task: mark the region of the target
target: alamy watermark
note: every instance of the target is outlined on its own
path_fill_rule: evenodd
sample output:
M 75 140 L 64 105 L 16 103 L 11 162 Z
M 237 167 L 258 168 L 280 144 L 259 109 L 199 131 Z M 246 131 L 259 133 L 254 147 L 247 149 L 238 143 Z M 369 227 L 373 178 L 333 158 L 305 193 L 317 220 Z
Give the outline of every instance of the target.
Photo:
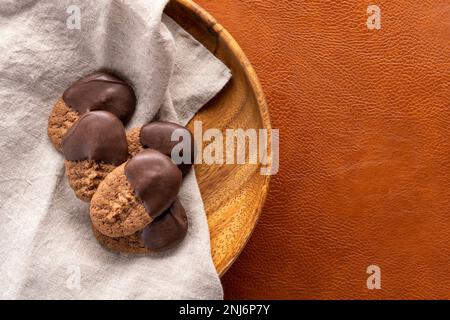
M 381 28 L 381 10 L 379 6 L 377 5 L 369 5 L 367 8 L 367 14 L 369 15 L 367 18 L 366 25 L 369 30 L 375 30 L 373 29 L 380 30 Z
M 177 143 L 172 150 L 171 156 L 172 160 L 175 164 L 185 163 L 190 164 L 192 161 L 190 156 L 193 147 L 195 152 L 194 164 L 247 164 L 260 165 L 260 175 L 273 175 L 277 173 L 279 169 L 279 129 L 246 129 L 238 128 L 221 130 L 217 128 L 210 128 L 204 131 L 202 121 L 194 121 L 194 130 L 193 134 L 195 142 L 193 146 L 189 133 L 180 129 L 176 130 L 172 133 L 171 140 Z
M 70 5 L 66 10 L 67 14 L 69 14 L 66 21 L 66 25 L 68 29 L 73 29 L 80 30 L 81 28 L 81 11 L 79 6 L 75 5 Z
M 381 268 L 377 265 L 369 265 L 366 270 L 366 272 L 371 275 L 367 278 L 366 284 L 368 289 L 371 290 L 377 289 L 381 289 Z
M 67 274 L 68 276 L 66 280 L 66 287 L 70 290 L 80 290 L 81 288 L 81 271 L 80 266 L 76 265 L 71 265 L 67 267 Z

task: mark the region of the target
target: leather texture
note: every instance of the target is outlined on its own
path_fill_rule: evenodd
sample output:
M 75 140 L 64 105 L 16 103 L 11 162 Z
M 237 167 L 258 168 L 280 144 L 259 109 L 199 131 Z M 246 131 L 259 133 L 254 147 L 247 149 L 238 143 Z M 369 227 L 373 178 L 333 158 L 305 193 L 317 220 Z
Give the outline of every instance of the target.
M 450 298 L 450 3 L 446 1 L 378 1 L 210 0 L 196 0 L 206 9 L 234 36 L 246 53 L 256 70 L 268 99 L 273 128 L 280 128 L 280 171 L 272 180 L 269 195 L 256 230 L 242 254 L 222 279 L 227 299 L 309 299 Z M 368 4 L 377 4 L 381 10 L 381 30 L 369 30 L 366 25 Z M 369 290 L 366 285 L 368 266 L 374 264 L 381 268 L 381 290 Z

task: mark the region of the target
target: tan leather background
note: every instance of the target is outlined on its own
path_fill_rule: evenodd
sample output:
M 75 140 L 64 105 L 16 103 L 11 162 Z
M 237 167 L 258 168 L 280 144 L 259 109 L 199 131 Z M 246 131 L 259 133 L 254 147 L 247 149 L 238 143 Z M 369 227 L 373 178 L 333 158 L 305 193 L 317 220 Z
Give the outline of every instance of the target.
M 225 26 L 242 46 L 258 73 L 268 99 L 273 127 L 280 128 L 280 173 L 272 179 L 270 192 L 259 223 L 247 247 L 223 279 L 226 298 L 294 298 L 298 299 L 355 298 L 450 298 L 450 4 L 449 0 L 435 1 L 362 1 L 228 0 L 196 0 Z M 366 286 L 366 267 L 376 263 L 381 269 L 381 290 L 368 290 Z M 381 9 L 381 30 L 368 30 L 366 26 L 368 4 L 377 4 Z

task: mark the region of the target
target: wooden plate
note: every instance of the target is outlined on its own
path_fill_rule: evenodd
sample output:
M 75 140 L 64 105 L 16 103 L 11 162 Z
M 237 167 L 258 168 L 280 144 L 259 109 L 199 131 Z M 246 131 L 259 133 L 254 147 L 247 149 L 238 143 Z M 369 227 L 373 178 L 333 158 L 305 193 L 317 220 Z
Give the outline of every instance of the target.
M 233 78 L 221 93 L 206 105 L 188 125 L 193 130 L 193 121 L 200 119 L 203 123 L 203 130 L 210 128 L 220 128 L 225 135 L 225 128 L 262 128 L 271 129 L 266 101 L 258 79 L 251 65 L 239 46 L 229 33 L 209 14 L 199 6 L 190 0 L 172 0 L 164 11 L 227 65 L 232 70 Z M 223 275 L 236 259 L 246 244 L 256 224 L 268 191 L 270 176 L 260 175 L 260 165 L 243 164 L 237 165 L 226 164 L 222 165 L 210 165 L 202 164 L 195 166 L 201 192 L 204 202 L 210 230 L 212 254 L 214 263 L 219 274 Z

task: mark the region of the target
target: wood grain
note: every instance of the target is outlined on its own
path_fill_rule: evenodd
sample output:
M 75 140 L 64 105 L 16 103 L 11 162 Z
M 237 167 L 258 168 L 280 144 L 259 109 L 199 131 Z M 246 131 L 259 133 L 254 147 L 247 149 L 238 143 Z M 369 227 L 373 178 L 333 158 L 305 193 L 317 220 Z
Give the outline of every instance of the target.
M 172 0 L 168 5 L 165 12 L 185 29 L 231 69 L 233 76 L 229 84 L 195 116 L 188 126 L 193 130 L 193 121 L 200 119 L 203 123 L 203 130 L 210 128 L 220 128 L 225 137 L 225 129 L 271 128 L 267 104 L 259 81 L 249 61 L 239 46 L 229 33 L 210 15 L 206 11 L 190 0 Z M 246 244 L 257 222 L 268 191 L 270 176 L 264 176 L 260 174 L 260 165 L 244 164 L 235 164 L 211 165 L 201 164 L 195 166 L 201 192 L 204 202 L 210 230 L 212 257 L 218 273 L 222 276 L 236 259 Z

